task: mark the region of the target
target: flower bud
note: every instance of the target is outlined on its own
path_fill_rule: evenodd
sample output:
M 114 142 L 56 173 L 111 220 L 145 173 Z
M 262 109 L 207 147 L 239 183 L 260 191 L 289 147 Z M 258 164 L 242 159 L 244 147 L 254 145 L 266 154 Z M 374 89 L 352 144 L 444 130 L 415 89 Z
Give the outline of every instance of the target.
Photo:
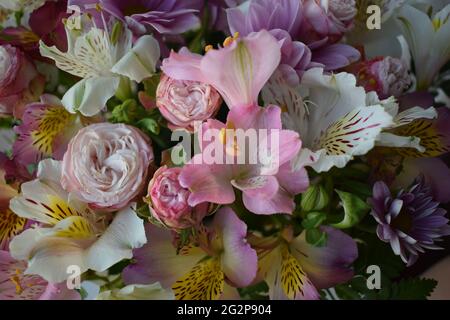
M 301 201 L 301 206 L 302 210 L 307 212 L 314 211 L 319 211 L 323 209 L 327 206 L 329 201 L 329 197 L 324 188 L 320 185 L 311 185 L 306 191 L 306 192 L 302 194 Z
M 125 100 L 122 104 L 115 107 L 112 112 L 112 117 L 111 121 L 113 122 L 120 123 L 130 123 L 137 119 L 137 116 L 139 112 L 137 103 L 134 99 Z
M 189 206 L 188 199 L 191 194 L 189 190 L 182 187 L 179 182 L 178 177 L 181 171 L 179 167 L 168 168 L 166 165 L 157 170 L 149 184 L 148 191 L 148 198 L 150 210 L 152 217 L 165 226 L 171 228 L 178 230 L 189 228 L 197 224 L 207 214 L 207 205 L 200 205 L 196 207 Z

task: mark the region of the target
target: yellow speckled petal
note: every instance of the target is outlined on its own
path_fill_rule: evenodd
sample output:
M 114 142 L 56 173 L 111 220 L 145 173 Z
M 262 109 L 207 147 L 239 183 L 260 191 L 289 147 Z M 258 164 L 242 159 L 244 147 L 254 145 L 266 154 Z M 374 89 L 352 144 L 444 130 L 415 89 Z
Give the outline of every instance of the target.
M 9 242 L 13 237 L 21 232 L 25 228 L 26 219 L 18 216 L 8 209 L 0 210 L 0 250 L 7 250 Z
M 49 109 L 43 114 L 41 119 L 39 122 L 38 129 L 31 132 L 31 138 L 33 142 L 33 146 L 46 156 L 51 156 L 53 152 L 53 144 L 55 139 L 67 126 L 71 122 L 75 116 L 71 114 L 61 107 L 57 108 L 53 108 Z
M 219 260 L 215 258 L 210 258 L 200 262 L 195 266 L 188 273 L 178 280 L 176 282 L 172 287 L 177 300 L 215 300 L 220 297 L 224 289 L 224 275 L 221 269 Z
M 23 218 L 27 218 L 50 225 L 55 225 L 59 222 L 71 216 L 81 216 L 81 214 L 65 200 L 56 195 L 46 194 L 42 195 L 36 195 L 36 197 L 17 197 L 11 200 L 11 210 Z M 29 186 L 25 184 L 25 189 Z
M 299 297 L 303 297 L 308 295 L 304 291 L 305 289 L 309 291 L 314 287 L 308 278 L 297 260 L 289 251 L 287 247 L 282 249 L 282 262 L 280 275 L 281 275 L 280 281 L 284 292 L 289 299 L 296 299 Z
M 92 237 L 95 235 L 92 226 L 86 218 L 79 216 L 74 216 L 67 218 L 62 221 L 55 226 L 55 236 L 59 237 L 63 237 L 77 239 L 83 239 Z
M 408 136 L 420 138 L 420 145 L 426 149 L 423 153 L 413 148 L 397 148 L 394 150 L 402 156 L 411 157 L 436 157 L 441 155 L 450 151 L 450 144 L 448 130 L 448 123 L 445 122 L 448 120 L 448 115 L 445 115 L 440 109 L 438 120 L 427 120 L 425 119 L 417 120 L 408 125 L 396 129 L 394 133 L 401 136 Z

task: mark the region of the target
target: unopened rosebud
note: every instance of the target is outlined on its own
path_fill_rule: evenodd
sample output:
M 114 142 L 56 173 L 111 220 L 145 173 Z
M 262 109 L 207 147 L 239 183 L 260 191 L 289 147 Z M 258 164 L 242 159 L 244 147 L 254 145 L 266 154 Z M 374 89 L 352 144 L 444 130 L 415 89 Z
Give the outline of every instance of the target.
M 163 165 L 155 173 L 148 186 L 148 199 L 151 216 L 157 221 L 168 228 L 176 230 L 186 229 L 197 225 L 207 213 L 207 204 L 202 204 L 192 208 L 188 203 L 188 199 L 191 193 L 188 189 L 182 187 L 178 178 L 181 171 L 180 167 L 169 168 Z

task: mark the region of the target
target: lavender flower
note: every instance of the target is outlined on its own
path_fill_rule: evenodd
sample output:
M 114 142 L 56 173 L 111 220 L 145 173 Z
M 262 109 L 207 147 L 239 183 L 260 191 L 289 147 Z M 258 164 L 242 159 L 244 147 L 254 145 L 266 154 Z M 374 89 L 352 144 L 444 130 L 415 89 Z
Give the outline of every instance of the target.
M 368 199 L 372 206 L 372 210 L 371 214 L 379 224 L 377 228 L 377 235 L 382 241 L 389 242 L 395 254 L 400 256 L 403 261 L 409 266 L 415 263 L 419 253 L 423 253 L 425 249 L 442 249 L 435 244 L 441 237 L 450 235 L 450 226 L 447 224 L 449 220 L 445 216 L 447 211 L 438 207 L 440 204 L 433 199 L 430 188 L 424 184 L 424 179 L 419 176 L 407 191 L 402 190 L 395 196 L 393 196 L 385 183 L 381 181 L 375 183 L 373 190 L 373 198 Z
M 312 13 L 306 10 L 304 2 L 297 0 L 251 0 L 237 7 L 227 9 L 227 17 L 231 35 L 237 32 L 242 36 L 265 29 L 277 38 L 282 45 L 282 56 L 280 70 L 289 83 L 295 84 L 305 71 L 313 67 L 322 67 L 327 71 L 335 70 L 346 66 L 360 58 L 359 52 L 351 46 L 331 42 L 327 34 L 311 41 L 304 30 L 305 18 L 304 13 Z M 339 11 L 344 15 L 343 9 Z
M 129 0 L 125 1 L 119 0 L 69 0 L 69 5 L 76 5 L 83 9 L 88 9 L 98 4 L 103 11 L 123 21 L 126 21 L 129 27 L 134 33 L 139 35 L 151 31 L 155 31 L 159 34 L 166 34 L 173 35 L 182 33 L 199 26 L 199 19 L 197 15 L 204 1 L 198 0 Z M 89 11 L 95 17 L 99 16 L 99 11 L 94 9 Z

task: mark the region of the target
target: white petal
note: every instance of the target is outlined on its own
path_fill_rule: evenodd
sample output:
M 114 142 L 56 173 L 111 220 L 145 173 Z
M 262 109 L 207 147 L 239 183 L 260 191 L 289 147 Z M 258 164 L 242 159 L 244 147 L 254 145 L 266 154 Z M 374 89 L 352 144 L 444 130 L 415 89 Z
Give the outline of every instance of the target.
M 396 127 L 408 124 L 412 122 L 417 119 L 433 119 L 437 118 L 438 115 L 435 109 L 436 108 L 431 107 L 426 109 L 424 108 L 418 107 L 414 107 L 409 109 L 408 109 L 398 114 L 394 117 L 394 123 L 395 127 Z
M 140 38 L 132 49 L 121 58 L 113 67 L 111 71 L 118 74 L 125 76 L 136 82 L 140 82 L 144 79 L 152 76 L 156 70 L 156 63 L 158 62 L 160 55 L 160 48 L 157 40 L 153 36 L 147 35 Z
M 37 176 L 38 179 L 41 179 L 47 181 L 51 181 L 60 185 L 61 173 L 62 168 L 61 161 L 57 161 L 52 159 L 46 159 L 41 161 L 38 165 Z
M 163 289 L 159 283 L 155 283 L 148 285 L 129 285 L 121 289 L 117 289 L 110 291 L 106 291 L 102 292 L 97 296 L 96 300 L 173 300 L 174 298 L 173 292 L 170 290 Z
M 74 265 L 79 267 L 81 272 L 88 270 L 84 258 L 84 252 L 79 243 L 66 238 L 46 237 L 48 230 L 38 228 L 36 229 L 29 229 L 14 238 L 10 245 L 11 255 L 17 259 L 28 260 L 28 267 L 25 274 L 35 274 L 39 275 L 49 282 L 58 283 L 66 280 L 69 276 L 68 267 Z
M 377 146 L 391 147 L 410 148 L 416 149 L 420 152 L 425 152 L 427 149 L 420 145 L 420 138 L 416 137 L 399 136 L 391 133 L 383 132 L 379 134 L 376 143 Z
M 123 259 L 130 259 L 133 255 L 132 250 L 143 246 L 147 241 L 145 233 L 143 220 L 138 217 L 132 208 L 126 208 L 118 213 L 111 224 L 105 231 L 104 233 L 89 249 L 86 257 L 89 268 L 98 271 L 103 271 Z
M 388 113 L 384 111 L 384 107 L 378 106 L 361 107 L 355 109 L 344 116 L 338 119 L 326 129 L 317 141 L 315 153 L 301 155 L 305 161 L 310 161 L 314 162 L 311 166 L 317 171 L 327 171 L 333 166 L 341 168 L 355 156 L 364 155 L 373 148 L 377 137 L 383 128 L 389 127 L 392 123 L 392 118 Z
M 303 137 L 308 130 L 307 115 L 307 110 L 303 101 L 302 94 L 307 94 L 302 88 L 302 86 L 291 87 L 281 73 L 278 69 L 262 89 L 262 97 L 265 105 L 275 105 L 280 107 L 283 111 L 282 116 L 283 128 L 296 131 Z
M 13 239 L 10 243 L 10 250 L 11 256 L 17 260 L 28 260 L 31 252 L 36 243 L 45 236 L 43 230 L 41 229 L 30 228 L 13 238 Z
M 119 85 L 120 81 L 119 77 L 97 77 L 95 78 L 83 79 L 67 91 L 62 100 L 62 103 L 67 110 L 72 113 L 76 113 L 78 111 L 85 116 L 90 117 L 99 113 L 105 106 L 107 102 L 115 93 Z
M 67 203 L 68 195 L 62 188 L 56 189 L 38 179 L 33 181 L 22 184 L 22 190 L 21 194 L 10 201 L 10 209 L 19 216 L 25 218 L 40 222 L 45 224 L 54 225 L 61 219 L 61 215 L 66 216 L 71 215 L 64 210 L 64 209 L 70 205 Z M 60 208 L 65 212 L 60 212 L 56 205 L 60 205 Z M 61 207 L 60 203 L 66 204 Z M 75 214 L 75 209 L 71 211 Z
M 298 156 L 294 160 L 293 165 L 295 169 L 297 169 L 305 166 L 309 166 L 313 168 L 316 172 L 327 172 L 333 167 L 343 168 L 349 161 L 353 159 L 353 156 L 345 154 L 341 155 L 327 155 L 326 151 L 325 149 L 321 149 L 315 152 L 305 148 L 303 148 L 300 152 Z
M 390 97 L 384 100 L 380 100 L 378 97 L 377 93 L 373 91 L 367 93 L 366 98 L 366 104 L 367 106 L 376 105 L 382 105 L 386 112 L 387 112 L 393 117 L 397 116 L 397 115 L 399 111 L 399 106 L 395 98 L 396 97 Z
M 314 147 L 310 144 L 315 140 L 318 139 L 323 132 L 331 125 L 344 116 L 355 109 L 366 105 L 366 94 L 363 88 L 356 86 L 356 78 L 352 75 L 344 72 L 333 75 L 325 75 L 322 69 L 318 68 L 307 70 L 302 79 L 301 86 L 307 89 L 308 93 L 302 97 L 307 106 L 307 113 L 308 131 L 306 135 L 300 136 L 306 147 Z
M 75 31 L 66 30 L 71 41 L 68 52 L 62 52 L 54 46 L 50 47 L 46 46 L 41 40 L 40 45 L 40 49 L 41 55 L 50 58 L 54 60 L 58 68 L 79 77 L 84 78 L 99 76 L 108 74 L 113 64 L 112 49 L 108 34 L 104 30 L 97 28 L 92 28 L 85 34 L 80 35 Z
M 447 62 L 450 57 L 450 48 L 448 45 L 448 40 L 450 37 L 450 21 L 446 18 L 450 9 L 450 5 L 447 6 L 432 18 L 429 17 L 427 13 L 420 10 L 409 5 L 404 5 L 399 12 L 398 21 L 407 42 L 410 48 L 415 65 L 417 80 L 417 85 L 418 89 L 427 89 L 442 66 Z M 441 20 L 437 29 L 433 24 L 432 20 Z M 428 50 L 423 48 L 430 48 Z

